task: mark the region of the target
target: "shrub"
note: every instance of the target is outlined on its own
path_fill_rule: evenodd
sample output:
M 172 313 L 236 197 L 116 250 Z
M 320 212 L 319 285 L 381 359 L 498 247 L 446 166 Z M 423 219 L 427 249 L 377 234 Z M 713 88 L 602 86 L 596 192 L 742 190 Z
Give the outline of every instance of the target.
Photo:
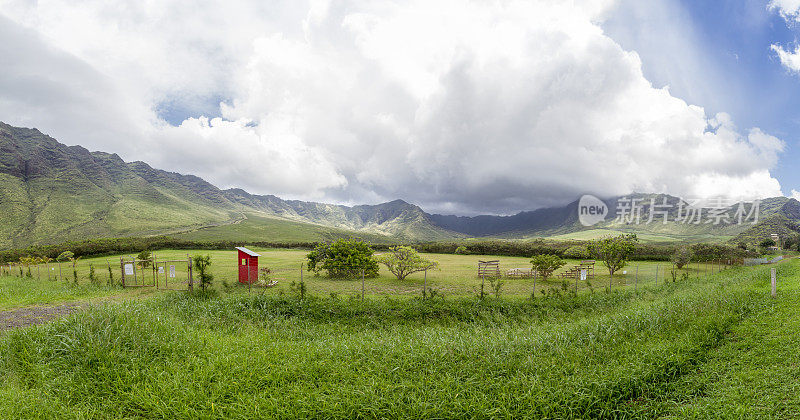
M 318 244 L 312 252 L 307 255 L 309 270 L 317 273 L 321 270 L 325 270 L 330 278 L 353 278 L 360 277 L 363 271 L 364 277 L 377 277 L 379 267 L 373 256 L 374 251 L 367 243 L 354 239 L 338 239 L 331 244 Z
M 212 286 L 213 280 L 213 275 L 208 272 L 208 268 L 211 264 L 211 259 L 210 255 L 202 256 L 197 255 L 193 259 L 194 267 L 197 271 L 200 282 L 201 291 L 206 292 L 208 288 Z
M 688 246 L 684 246 L 677 249 L 675 253 L 673 254 L 672 261 L 678 269 L 682 269 L 686 265 L 690 263 L 694 255 L 692 248 Z
M 455 250 L 454 252 L 455 254 L 464 255 L 468 254 L 468 249 L 464 246 L 458 246 Z
M 74 256 L 73 252 L 69 251 L 63 251 L 63 252 L 59 254 L 55 259 L 59 262 L 64 262 L 72 260 Z
M 531 262 L 533 269 L 536 270 L 541 277 L 546 280 L 553 272 L 564 265 L 566 263 L 561 258 L 556 255 L 544 254 L 532 256 Z
M 763 248 L 767 248 L 776 246 L 776 242 L 772 239 L 770 238 L 768 238 L 763 240 L 758 244 Z
M 564 258 L 579 259 L 585 259 L 589 258 L 589 254 L 587 248 L 584 246 L 575 245 L 577 246 L 572 246 L 566 249 L 563 254 Z

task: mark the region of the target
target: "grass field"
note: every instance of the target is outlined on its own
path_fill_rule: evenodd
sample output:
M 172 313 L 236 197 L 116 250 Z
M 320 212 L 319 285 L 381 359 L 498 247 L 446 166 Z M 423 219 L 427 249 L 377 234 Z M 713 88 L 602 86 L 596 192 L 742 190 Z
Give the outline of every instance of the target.
M 214 298 L 191 297 L 174 291 L 154 298 L 102 305 L 45 326 L 20 329 L 0 335 L 0 411 L 7 417 L 89 418 L 98 417 L 243 418 L 266 417 L 372 418 L 555 417 L 731 417 L 752 416 L 793 417 L 800 399 L 794 391 L 798 363 L 795 313 L 800 303 L 798 260 L 779 264 L 780 299 L 769 299 L 768 267 L 735 268 L 709 276 L 643 286 L 636 297 L 631 290 L 556 296 L 536 299 L 456 297 L 432 300 L 387 298 L 360 299 L 319 295 L 301 300 L 289 292 L 283 295 L 234 293 Z M 297 263 L 293 252 L 283 251 L 266 259 L 273 263 Z
M 722 235 L 717 232 L 691 234 L 687 235 L 663 233 L 649 233 L 645 231 L 639 231 L 631 232 L 622 230 L 606 229 L 591 229 L 570 233 L 551 236 L 548 239 L 573 240 L 592 240 L 599 239 L 606 236 L 615 236 L 626 233 L 635 233 L 642 242 L 671 243 L 685 242 L 690 243 L 708 242 L 711 243 L 722 243 L 734 237 L 727 235 Z
M 477 264 L 479 260 L 499 260 L 502 273 L 512 268 L 530 268 L 529 258 L 480 255 L 422 254 L 427 258 L 439 261 L 439 269 L 414 274 L 400 282 L 383 267 L 378 278 L 367 278 L 364 283 L 364 294 L 370 296 L 401 296 L 410 297 L 420 295 L 426 283 L 428 287 L 445 296 L 463 296 L 479 294 L 483 283 L 484 293 L 492 293 L 491 282 L 483 282 L 477 275 Z M 602 291 L 610 285 L 615 289 L 623 288 L 632 290 L 638 287 L 672 280 L 670 273 L 671 264 L 663 262 L 632 262 L 612 279 L 600 262 L 596 266 L 594 276 L 586 281 L 577 281 L 578 292 Z M 275 288 L 255 290 L 259 293 L 264 293 L 272 295 L 290 292 L 291 282 L 300 282 L 300 267 L 305 262 L 306 250 L 252 248 L 262 255 L 260 262 L 261 267 L 269 267 L 273 272 L 269 279 L 279 282 Z M 237 257 L 235 251 L 160 250 L 154 253 L 157 260 L 177 260 L 186 261 L 188 255 L 210 255 L 212 259 L 211 271 L 215 278 L 215 288 L 229 293 L 246 292 L 247 288 L 238 285 Z M 324 295 L 335 293 L 345 296 L 362 294 L 361 279 L 341 280 L 305 272 L 304 279 L 309 292 Z M 108 284 L 108 266 L 112 268 L 113 282 L 119 283 L 121 276 L 120 255 L 78 260 L 76 267 L 79 285 L 88 283 L 89 267 L 93 265 L 99 283 Z M 547 290 L 571 291 L 576 287 L 575 279 L 560 279 L 557 275 L 580 261 L 568 260 L 567 265 L 546 281 L 536 280 L 537 295 Z M 527 297 L 533 292 L 534 279 L 503 278 L 500 295 Z M 707 264 L 692 264 L 685 269 L 676 271 L 679 278 L 685 273 L 691 277 L 701 277 L 720 270 L 720 266 Z M 61 263 L 61 279 L 55 283 L 74 283 L 72 268 L 68 263 Z M 143 272 L 137 270 L 139 283 L 146 282 L 152 284 L 152 268 Z M 38 273 L 35 267 L 31 269 L 33 278 L 45 278 L 46 269 L 42 265 Z M 186 263 L 175 263 L 178 277 L 186 276 Z M 58 276 L 59 266 L 51 264 L 49 268 L 54 280 Z M 129 275 L 128 284 L 133 283 Z
M 328 227 L 307 223 L 298 222 L 280 218 L 248 214 L 247 218 L 238 223 L 208 227 L 171 235 L 179 239 L 194 241 L 219 241 L 224 240 L 252 242 L 264 241 L 299 242 L 311 242 L 327 240 L 332 237 L 346 237 L 355 236 L 376 243 L 392 242 L 393 238 L 372 233 L 365 233 Z

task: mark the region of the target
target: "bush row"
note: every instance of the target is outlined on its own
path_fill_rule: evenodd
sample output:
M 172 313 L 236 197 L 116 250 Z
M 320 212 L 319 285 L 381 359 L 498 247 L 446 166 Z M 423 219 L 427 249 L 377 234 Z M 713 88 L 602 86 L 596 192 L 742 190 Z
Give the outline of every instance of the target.
M 245 245 L 259 247 L 270 247 L 312 249 L 316 246 L 317 242 L 279 242 L 257 241 L 242 242 L 228 241 L 188 241 L 165 236 L 131 237 L 93 239 L 67 242 L 55 245 L 42 245 L 19 249 L 0 250 L 0 263 L 19 261 L 21 257 L 34 256 L 54 258 L 64 251 L 72 251 L 76 257 L 86 257 L 138 252 L 144 250 L 183 249 L 229 250 L 237 246 Z M 451 254 L 458 253 L 467 254 L 530 257 L 534 255 L 553 254 L 565 258 L 582 258 L 581 249 L 587 242 L 579 241 L 564 241 L 538 239 L 530 241 L 490 241 L 436 242 L 417 243 L 412 246 L 421 252 Z M 725 260 L 756 256 L 754 252 L 731 246 L 719 244 L 692 244 L 696 261 Z M 643 261 L 668 261 L 680 245 L 662 244 L 638 243 L 632 259 Z M 393 244 L 372 244 L 374 250 L 387 250 Z
M 534 255 L 549 254 L 557 255 L 563 258 L 587 258 L 584 241 L 563 241 L 535 240 L 533 241 L 497 241 L 420 243 L 415 245 L 416 249 L 423 252 L 440 253 L 456 253 L 456 249 L 463 247 L 458 253 L 481 255 L 491 255 L 529 257 Z M 690 245 L 694 252 L 694 261 L 702 261 L 737 259 L 755 256 L 754 252 L 727 245 L 698 243 Z M 677 248 L 684 245 L 637 243 L 632 259 L 642 261 L 669 261 Z

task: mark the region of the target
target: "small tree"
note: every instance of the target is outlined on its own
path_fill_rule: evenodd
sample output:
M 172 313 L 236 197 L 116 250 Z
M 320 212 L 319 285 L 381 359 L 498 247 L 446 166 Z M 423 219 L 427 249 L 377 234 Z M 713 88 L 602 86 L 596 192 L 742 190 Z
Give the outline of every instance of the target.
M 360 277 L 362 270 L 365 277 L 377 277 L 379 268 L 378 264 L 372 256 L 374 252 L 368 244 L 362 241 L 354 239 L 338 239 L 331 244 L 318 244 L 313 251 L 307 255 L 309 270 L 317 273 L 321 270 L 327 271 L 328 276 L 332 278 L 353 278 Z
M 628 260 L 633 254 L 635 250 L 635 245 L 638 240 L 635 234 L 624 234 L 616 237 L 606 237 L 601 239 L 590 241 L 587 246 L 589 253 L 597 260 L 603 261 L 604 265 L 608 268 L 609 274 L 613 277 L 614 273 L 626 266 Z
M 408 275 L 434 268 L 439 264 L 435 261 L 429 260 L 422 258 L 416 250 L 408 246 L 397 246 L 389 248 L 389 252 L 378 256 L 376 259 L 378 263 L 385 265 L 390 272 L 395 275 L 398 280 L 404 280 Z
M 145 268 L 149 267 L 151 262 L 151 252 L 148 250 L 143 250 L 136 257 L 139 263 L 139 266 L 144 269 Z
M 75 257 L 77 258 L 73 258 L 70 260 L 72 265 L 73 273 L 73 279 L 75 284 L 77 285 L 78 283 L 78 277 L 76 265 L 77 261 L 82 257 Z
M 98 278 L 95 272 L 95 268 L 94 268 L 93 264 L 89 264 L 89 279 L 91 284 L 97 284 L 98 282 Z
M 688 246 L 682 246 L 676 250 L 672 257 L 672 261 L 678 269 L 682 269 L 685 266 L 690 263 L 694 255 L 692 248 Z
M 28 256 L 26 257 L 20 257 L 19 261 L 22 267 L 25 267 L 25 276 L 29 278 L 32 278 L 32 274 L 30 266 L 35 263 L 35 258 Z M 22 269 L 21 272 L 20 276 L 22 277 Z
M 531 262 L 533 269 L 545 280 L 556 270 L 566 264 L 559 256 L 548 254 L 534 255 L 530 262 Z
M 193 259 L 194 267 L 198 274 L 200 280 L 200 284 L 201 290 L 205 292 L 212 285 L 213 281 L 213 276 L 208 269 L 211 264 L 211 259 L 210 255 L 202 256 L 197 255 Z
M 468 254 L 468 249 L 464 246 L 458 246 L 455 250 L 455 254 L 464 255 Z

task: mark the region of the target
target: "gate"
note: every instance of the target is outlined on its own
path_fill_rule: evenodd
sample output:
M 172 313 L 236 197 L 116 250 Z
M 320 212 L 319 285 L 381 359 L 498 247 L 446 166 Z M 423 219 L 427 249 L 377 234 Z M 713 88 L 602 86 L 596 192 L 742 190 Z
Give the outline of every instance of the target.
M 149 259 L 143 260 L 133 257 L 129 259 L 120 258 L 122 283 L 123 287 L 155 287 L 162 290 L 193 290 L 193 280 L 192 259 L 188 254 L 186 259 L 160 260 L 154 255 Z

